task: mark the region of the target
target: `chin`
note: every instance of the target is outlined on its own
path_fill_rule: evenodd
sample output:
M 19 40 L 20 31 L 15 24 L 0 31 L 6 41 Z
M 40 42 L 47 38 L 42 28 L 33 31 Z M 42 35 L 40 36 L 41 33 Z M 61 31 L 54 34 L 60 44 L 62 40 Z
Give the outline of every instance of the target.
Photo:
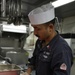
M 38 38 L 40 40 L 44 40 L 42 38 Z

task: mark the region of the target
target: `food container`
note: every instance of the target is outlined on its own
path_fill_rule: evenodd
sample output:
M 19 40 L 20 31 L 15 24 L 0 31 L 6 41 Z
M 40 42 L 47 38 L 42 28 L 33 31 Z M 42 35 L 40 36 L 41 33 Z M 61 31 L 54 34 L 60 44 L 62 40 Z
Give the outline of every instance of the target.
M 9 65 L 6 64 L 2 65 L 4 64 L 0 65 L 0 75 L 20 75 L 20 69 L 17 65 L 13 64 L 7 64 Z

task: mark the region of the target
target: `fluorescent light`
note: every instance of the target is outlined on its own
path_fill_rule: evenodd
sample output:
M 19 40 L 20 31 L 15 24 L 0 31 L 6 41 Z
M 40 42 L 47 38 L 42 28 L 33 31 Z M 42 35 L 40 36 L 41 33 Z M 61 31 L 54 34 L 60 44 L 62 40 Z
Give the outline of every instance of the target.
M 12 24 L 10 25 L 4 25 L 3 23 L 3 31 L 11 32 L 20 33 L 26 33 L 26 26 L 24 25 L 16 26 Z
M 63 5 L 71 2 L 75 1 L 75 0 L 58 0 L 52 3 L 52 6 L 53 4 L 55 8 Z

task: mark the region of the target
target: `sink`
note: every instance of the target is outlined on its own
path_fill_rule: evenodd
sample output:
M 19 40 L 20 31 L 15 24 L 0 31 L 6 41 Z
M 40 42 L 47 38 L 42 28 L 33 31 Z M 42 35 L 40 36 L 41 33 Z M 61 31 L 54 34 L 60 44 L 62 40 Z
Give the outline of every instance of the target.
M 20 69 L 17 65 L 13 64 L 7 64 L 9 65 L 5 64 L 1 64 L 3 65 L 0 65 L 0 75 L 20 75 Z

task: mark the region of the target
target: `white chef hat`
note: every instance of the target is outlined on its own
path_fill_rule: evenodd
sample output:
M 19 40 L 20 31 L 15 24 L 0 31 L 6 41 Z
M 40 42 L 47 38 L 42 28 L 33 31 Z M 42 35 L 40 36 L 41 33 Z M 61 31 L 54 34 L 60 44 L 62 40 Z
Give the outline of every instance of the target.
M 38 24 L 42 24 L 50 21 L 54 19 L 55 18 L 54 7 L 51 3 L 44 5 L 33 10 L 28 14 L 29 19 L 31 23 L 31 24 L 35 25 Z

